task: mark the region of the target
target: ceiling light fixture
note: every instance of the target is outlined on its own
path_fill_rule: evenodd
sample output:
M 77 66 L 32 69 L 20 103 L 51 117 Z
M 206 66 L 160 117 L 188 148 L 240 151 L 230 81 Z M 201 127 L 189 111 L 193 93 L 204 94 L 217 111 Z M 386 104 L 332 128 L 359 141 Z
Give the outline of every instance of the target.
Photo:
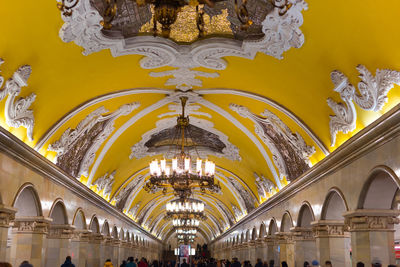
M 170 164 L 167 164 L 167 160 L 165 158 L 160 161 L 156 159 L 149 164 L 150 172 L 150 177 L 144 187 L 147 192 L 155 192 L 157 188 L 162 188 L 165 195 L 168 187 L 172 187 L 174 191 L 175 196 L 179 197 L 182 203 L 192 195 L 192 188 L 198 188 L 204 194 L 206 189 L 212 192 L 219 192 L 221 188 L 219 184 L 214 182 L 215 165 L 213 162 L 206 159 L 203 165 L 203 160 L 199 158 L 199 154 L 193 139 L 190 135 L 189 120 L 189 116 L 185 116 L 185 107 L 188 97 L 180 97 L 182 109 L 182 114 L 177 119 L 177 124 L 176 128 L 181 137 L 180 149 L 173 159 L 172 159 Z M 190 146 L 194 148 L 198 157 L 197 159 L 195 168 L 192 168 L 192 160 L 189 154 L 185 152 L 185 143 L 188 143 L 185 133 L 186 131 L 190 138 Z M 179 145 L 173 139 L 172 145 Z

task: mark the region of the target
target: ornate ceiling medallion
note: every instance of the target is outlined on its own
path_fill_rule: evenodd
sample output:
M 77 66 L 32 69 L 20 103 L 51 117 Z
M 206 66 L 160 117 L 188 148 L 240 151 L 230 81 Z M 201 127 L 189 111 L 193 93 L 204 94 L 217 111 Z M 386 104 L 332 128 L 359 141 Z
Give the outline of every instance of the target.
M 218 35 L 204 40 L 200 39 L 191 44 L 179 44 L 169 39 L 149 36 L 144 36 L 139 34 L 140 29 L 133 29 L 139 25 L 145 24 L 147 15 L 142 15 L 150 11 L 142 10 L 127 0 L 121 5 L 134 10 L 132 15 L 122 15 L 116 18 L 115 26 L 111 32 L 103 29 L 101 23 L 103 19 L 99 12 L 102 7 L 92 6 L 91 0 L 80 0 L 76 6 L 71 7 L 72 15 L 61 15 L 64 22 L 59 34 L 64 43 L 73 41 L 84 49 L 84 55 L 86 55 L 106 49 L 110 49 L 113 56 L 136 54 L 145 56 L 140 62 L 140 66 L 145 69 L 153 69 L 168 66 L 176 69 L 156 74 L 152 76 L 175 76 L 168 80 L 166 85 L 175 85 L 178 89 L 187 90 L 195 86 L 201 86 L 201 81 L 196 77 L 217 77 L 218 73 L 199 72 L 193 69 L 199 67 L 203 67 L 210 70 L 224 70 L 228 63 L 221 58 L 228 56 L 236 56 L 251 59 L 259 52 L 281 59 L 284 52 L 293 47 L 300 48 L 304 42 L 304 36 L 299 28 L 303 22 L 302 11 L 308 7 L 304 0 L 273 0 L 273 5 L 264 3 L 263 1 L 249 0 L 249 8 L 255 13 L 251 19 L 255 23 L 248 30 L 247 35 L 240 31 L 235 32 L 236 26 L 231 28 L 234 34 L 234 38 L 227 38 L 222 35 Z M 227 9 L 228 19 L 232 25 L 238 19 L 230 19 L 229 13 L 235 12 L 234 6 L 226 5 L 222 3 L 215 4 L 221 10 Z M 211 17 L 221 14 L 205 8 L 205 13 L 209 13 Z

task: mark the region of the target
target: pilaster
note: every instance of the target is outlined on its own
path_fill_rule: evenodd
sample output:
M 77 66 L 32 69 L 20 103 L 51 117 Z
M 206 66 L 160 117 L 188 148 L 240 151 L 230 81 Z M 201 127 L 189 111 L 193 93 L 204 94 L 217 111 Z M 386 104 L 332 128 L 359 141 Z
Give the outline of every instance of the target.
M 13 229 L 12 227 L 13 235 L 12 246 L 10 255 L 10 259 L 13 265 L 17 265 L 26 259 L 30 259 L 31 264 L 35 266 L 45 266 L 46 250 L 46 236 L 48 232 L 49 225 L 53 219 L 40 216 L 37 217 L 19 217 L 14 220 Z
M 7 252 L 9 252 L 10 248 L 6 245 L 10 243 L 9 239 L 12 238 L 8 236 L 9 229 L 11 226 L 11 221 L 15 219 L 15 214 L 17 210 L 16 209 L 11 207 L 7 207 L 2 204 L 0 204 L 0 262 L 4 262 L 8 261 L 7 258 Z
M 317 259 L 321 262 L 325 262 L 326 260 L 330 260 L 334 266 L 343 266 L 347 267 L 351 266 L 350 249 L 350 234 L 347 230 L 347 226 L 345 225 L 343 221 L 325 220 L 321 220 L 312 222 L 313 232 L 316 239 L 317 253 Z
M 400 213 L 398 210 L 355 210 L 344 214 L 346 224 L 349 228 L 351 235 L 351 240 L 353 267 L 359 261 L 366 263 L 370 262 L 374 259 L 378 259 L 382 262 L 382 266 L 386 266 L 390 264 L 395 264 L 394 237 L 394 224 L 400 223 L 397 217 Z
M 295 256 L 296 266 L 301 266 L 306 261 L 310 262 L 316 258 L 316 247 L 315 238 L 313 234 L 312 228 L 294 227 L 290 229 L 293 234 L 293 239 L 295 243 Z
M 68 225 L 50 225 L 49 230 L 47 236 L 47 246 L 46 267 L 59 266 L 64 262 L 66 256 L 71 255 L 71 251 L 72 249 L 71 244 L 71 240 L 73 237 L 73 232 L 76 226 Z
M 289 267 L 290 266 L 295 266 L 295 243 L 293 238 L 293 234 L 289 232 L 277 232 L 275 235 L 277 239 L 277 245 L 278 245 L 277 249 L 279 252 L 279 262 L 286 261 Z

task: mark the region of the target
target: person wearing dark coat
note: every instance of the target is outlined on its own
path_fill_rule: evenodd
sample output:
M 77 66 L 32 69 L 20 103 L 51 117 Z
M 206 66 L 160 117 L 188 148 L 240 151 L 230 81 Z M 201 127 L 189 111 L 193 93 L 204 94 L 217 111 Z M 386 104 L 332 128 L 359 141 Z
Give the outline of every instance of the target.
M 255 267 L 263 267 L 263 263 L 261 259 L 259 257 L 257 260 L 257 264 L 256 262 Z
M 189 265 L 190 264 L 186 263 L 186 259 L 183 259 L 183 263 L 179 266 L 184 267 L 189 267 Z
M 72 263 L 71 258 L 70 256 L 67 256 L 65 262 L 60 266 L 63 267 L 74 267 L 76 266 Z
M 241 263 L 239 262 L 237 258 L 233 258 L 233 262 L 231 263 L 231 267 L 241 267 Z

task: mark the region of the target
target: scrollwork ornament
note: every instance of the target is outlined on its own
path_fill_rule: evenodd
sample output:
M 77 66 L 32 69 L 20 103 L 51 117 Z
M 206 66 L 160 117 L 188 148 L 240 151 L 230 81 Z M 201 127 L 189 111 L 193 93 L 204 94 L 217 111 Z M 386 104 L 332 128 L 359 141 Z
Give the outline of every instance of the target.
M 330 122 L 331 146 L 334 146 L 336 142 L 336 136 L 338 132 L 348 133 L 354 131 L 356 127 L 357 114 L 353 101 L 363 109 L 369 111 L 378 111 L 382 109 L 384 105 L 388 100 L 387 95 L 389 91 L 393 88 L 394 84 L 400 85 L 400 72 L 386 69 L 383 70 L 377 69 L 375 78 L 364 65 L 358 65 L 357 69 L 360 73 L 359 77 L 361 80 L 358 84 L 359 94 L 353 85 L 348 82 L 348 78 L 341 72 L 337 70 L 331 72 L 331 79 L 335 86 L 334 91 L 339 93 L 344 103 L 338 103 L 330 98 L 327 99 L 327 103 L 331 107 L 335 114 L 334 116 L 330 116 Z
M 17 69 L 14 73 L 12 77 L 7 80 L 4 87 L 0 92 L 0 100 L 4 99 L 7 96 L 4 113 L 6 122 L 7 125 L 14 128 L 25 127 L 27 130 L 27 136 L 30 141 L 33 141 L 33 136 L 34 120 L 33 111 L 29 109 L 31 105 L 35 100 L 36 94 L 32 93 L 28 96 L 24 98 L 17 98 L 21 92 L 21 88 L 27 86 L 27 81 L 31 74 L 31 67 L 28 65 L 23 65 Z M 0 75 L 0 90 L 4 82 L 4 78 Z M 0 59 L 0 65 L 4 64 L 4 60 Z

